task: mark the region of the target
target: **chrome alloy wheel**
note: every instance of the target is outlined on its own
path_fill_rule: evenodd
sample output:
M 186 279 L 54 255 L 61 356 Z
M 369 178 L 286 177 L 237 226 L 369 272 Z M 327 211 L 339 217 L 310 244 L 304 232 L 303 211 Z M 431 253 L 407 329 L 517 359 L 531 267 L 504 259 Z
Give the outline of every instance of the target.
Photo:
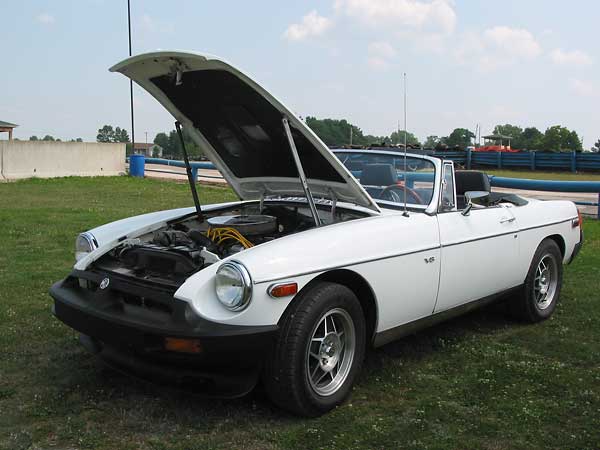
M 546 254 L 541 259 L 537 267 L 533 284 L 534 296 L 538 309 L 543 310 L 549 307 L 554 299 L 557 290 L 558 280 L 558 273 L 557 264 L 554 257 L 550 254 Z
M 336 308 L 327 312 L 321 317 L 312 331 L 310 340 L 307 345 L 306 366 L 306 371 L 310 385 L 317 395 L 329 396 L 335 393 L 345 382 L 352 366 L 356 347 L 356 337 L 354 324 L 350 315 L 343 309 Z

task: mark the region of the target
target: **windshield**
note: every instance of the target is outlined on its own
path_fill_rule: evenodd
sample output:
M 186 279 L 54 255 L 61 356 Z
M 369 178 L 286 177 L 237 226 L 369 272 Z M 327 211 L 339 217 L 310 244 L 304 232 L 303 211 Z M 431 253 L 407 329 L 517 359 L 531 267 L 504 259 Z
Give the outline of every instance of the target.
M 340 152 L 336 151 L 335 154 L 360 183 L 376 202 L 384 205 L 403 205 L 406 196 L 406 203 L 412 206 L 427 206 L 430 202 L 433 195 L 435 175 L 435 167 L 433 163 L 427 160 L 414 157 L 406 156 L 406 173 L 404 172 L 405 164 L 405 158 L 403 154 L 391 155 L 368 151 L 362 152 Z

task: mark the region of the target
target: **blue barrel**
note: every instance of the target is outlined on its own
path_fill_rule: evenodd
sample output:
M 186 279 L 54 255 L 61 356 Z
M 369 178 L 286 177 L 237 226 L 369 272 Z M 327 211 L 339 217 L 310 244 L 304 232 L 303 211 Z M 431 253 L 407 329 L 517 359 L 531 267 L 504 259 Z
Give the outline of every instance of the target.
M 145 163 L 145 156 L 141 154 L 134 154 L 130 156 L 129 172 L 131 176 L 138 177 L 144 177 Z

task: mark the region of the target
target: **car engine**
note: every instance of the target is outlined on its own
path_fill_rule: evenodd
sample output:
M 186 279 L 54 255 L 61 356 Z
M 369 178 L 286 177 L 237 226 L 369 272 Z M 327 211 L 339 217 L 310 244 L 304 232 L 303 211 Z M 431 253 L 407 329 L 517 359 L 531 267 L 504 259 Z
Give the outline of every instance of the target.
M 273 239 L 310 228 L 314 225 L 310 217 L 291 207 L 277 205 L 264 207 L 263 212 L 238 210 L 206 218 L 201 224 L 194 215 L 169 224 L 161 229 L 135 239 L 126 239 L 96 262 L 94 266 L 101 270 L 173 286 L 179 286 L 192 274 L 231 255 Z

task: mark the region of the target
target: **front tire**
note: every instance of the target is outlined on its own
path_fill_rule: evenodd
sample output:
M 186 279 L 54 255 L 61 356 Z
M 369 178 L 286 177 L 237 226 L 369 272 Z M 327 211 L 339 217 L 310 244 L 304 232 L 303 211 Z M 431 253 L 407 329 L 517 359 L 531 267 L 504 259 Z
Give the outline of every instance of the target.
M 563 268 L 562 263 L 562 254 L 554 239 L 545 239 L 540 244 L 533 257 L 522 292 L 519 296 L 513 299 L 511 306 L 512 313 L 519 319 L 533 323 L 539 322 L 548 318 L 552 315 L 558 302 L 562 285 Z
M 342 403 L 349 393 L 360 370 L 365 353 L 366 329 L 363 311 L 359 302 L 354 293 L 346 287 L 335 283 L 319 282 L 295 299 L 293 303 L 280 322 L 280 334 L 274 349 L 266 362 L 263 378 L 267 393 L 274 403 L 282 408 L 299 415 L 313 417 L 323 414 Z

